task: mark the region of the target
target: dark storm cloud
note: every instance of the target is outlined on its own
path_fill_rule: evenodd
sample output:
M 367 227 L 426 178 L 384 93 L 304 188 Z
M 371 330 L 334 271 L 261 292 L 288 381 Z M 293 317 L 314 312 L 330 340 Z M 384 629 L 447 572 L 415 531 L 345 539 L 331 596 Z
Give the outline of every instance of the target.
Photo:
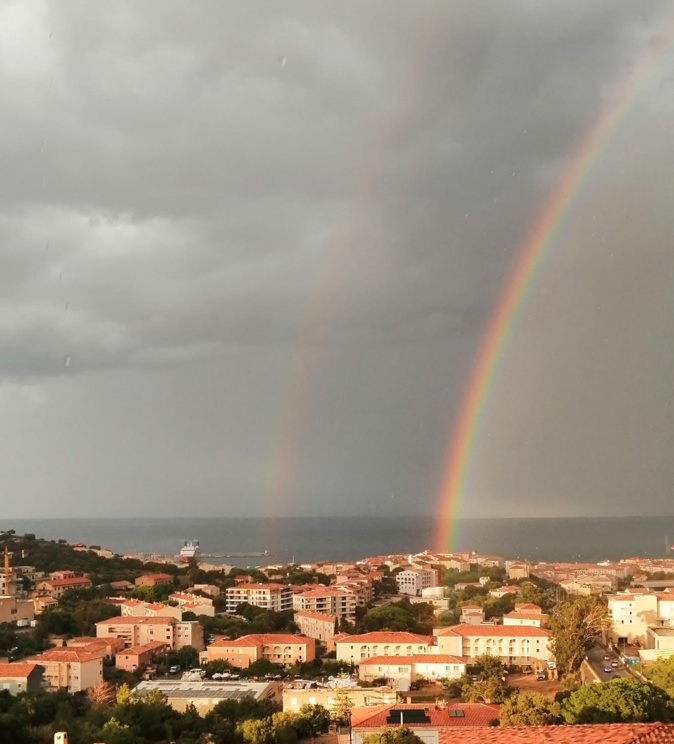
M 287 507 L 290 512 L 344 509 L 432 512 L 447 436 L 479 338 L 523 236 L 583 131 L 663 25 L 658 3 L 425 2 L 320 3 L 114 2 L 95 6 L 84 0 L 54 3 L 6 2 L 0 10 L 0 82 L 3 92 L 0 188 L 0 409 L 10 442 L 0 458 L 5 490 L 28 497 L 42 515 L 58 500 L 70 512 L 110 513 L 86 498 L 96 492 L 123 504 L 186 513 L 181 501 L 188 493 L 200 510 L 239 511 L 242 493 L 251 512 L 265 507 L 278 441 L 292 436 L 300 453 Z M 305 414 L 293 432 L 284 429 L 288 392 L 307 344 Z M 503 473 L 496 455 L 481 463 L 480 503 L 490 503 Z M 657 85 L 642 104 L 657 117 Z

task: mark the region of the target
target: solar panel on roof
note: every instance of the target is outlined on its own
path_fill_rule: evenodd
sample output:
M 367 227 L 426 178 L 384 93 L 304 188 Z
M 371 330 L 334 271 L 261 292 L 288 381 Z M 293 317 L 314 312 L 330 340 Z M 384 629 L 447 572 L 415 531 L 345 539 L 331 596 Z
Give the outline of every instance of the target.
M 465 717 L 465 711 L 463 710 L 453 709 L 448 711 L 449 717 Z
M 417 724 L 430 723 L 430 719 L 425 710 L 423 709 L 394 709 L 390 710 L 386 720 L 387 724 Z

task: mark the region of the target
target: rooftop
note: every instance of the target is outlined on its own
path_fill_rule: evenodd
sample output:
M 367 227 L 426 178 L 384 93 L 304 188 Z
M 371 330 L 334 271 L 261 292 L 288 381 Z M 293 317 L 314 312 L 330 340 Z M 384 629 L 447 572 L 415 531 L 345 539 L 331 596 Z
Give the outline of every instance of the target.
M 413 643 L 430 645 L 432 642 L 432 637 L 424 636 L 402 631 L 399 632 L 392 631 L 388 632 L 371 632 L 363 634 L 347 636 L 334 641 L 341 643 L 362 644 L 389 643 L 409 644 Z
M 674 726 L 657 723 L 651 724 L 607 724 L 554 726 L 542 727 L 538 726 L 503 728 L 487 728 L 471 727 L 459 732 L 440 729 L 439 734 L 439 744 L 672 744 L 674 740 Z
M 309 643 L 314 643 L 313 639 L 301 635 L 285 634 L 281 633 L 277 634 L 250 634 L 234 640 L 221 639 L 210 645 L 209 648 L 217 647 L 246 647 L 283 644 L 288 645 L 293 645 Z
M 466 664 L 468 659 L 451 655 L 439 654 L 416 654 L 418 655 L 400 656 L 378 656 L 364 659 L 359 662 L 359 666 L 378 665 L 399 665 L 422 664 Z
M 454 634 L 464 636 L 462 637 L 473 636 L 489 637 L 491 636 L 510 637 L 548 637 L 549 633 L 541 628 L 533 626 L 476 625 L 463 624 L 437 630 L 439 635 L 450 635 Z
M 270 683 L 239 681 L 185 680 L 151 680 L 140 682 L 134 689 L 134 693 L 141 695 L 147 694 L 153 690 L 158 690 L 170 700 L 180 698 L 211 700 L 223 700 L 230 699 L 235 700 L 250 699 L 257 700 L 266 697 L 269 690 L 279 683 Z
M 405 726 L 412 728 L 437 727 L 487 727 L 493 718 L 498 718 L 500 706 L 480 703 L 453 703 L 442 708 L 429 704 L 397 704 L 378 706 L 368 717 L 366 709 L 353 709 L 352 714 L 352 724 L 354 728 L 378 729 L 388 726 L 400 726 L 398 716 L 402 717 Z M 461 740 L 452 736 L 452 742 Z
M 29 676 L 38 665 L 35 663 L 30 663 L 17 662 L 13 663 L 0 663 L 0 678 L 25 678 Z

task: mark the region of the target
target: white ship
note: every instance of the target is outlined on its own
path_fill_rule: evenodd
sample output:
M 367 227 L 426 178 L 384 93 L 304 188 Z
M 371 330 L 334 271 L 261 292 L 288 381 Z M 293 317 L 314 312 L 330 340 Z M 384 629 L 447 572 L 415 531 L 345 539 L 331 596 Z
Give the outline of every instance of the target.
M 199 560 L 201 556 L 200 542 L 196 540 L 190 540 L 185 542 L 179 553 L 179 557 L 181 561 L 186 562 L 193 560 Z

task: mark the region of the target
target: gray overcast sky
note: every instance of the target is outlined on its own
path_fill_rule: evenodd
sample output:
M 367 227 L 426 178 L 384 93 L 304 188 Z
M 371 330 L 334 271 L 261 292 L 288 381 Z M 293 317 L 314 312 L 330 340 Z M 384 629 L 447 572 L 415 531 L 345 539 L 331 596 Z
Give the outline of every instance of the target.
M 674 22 L 674 6 L 655 2 L 496 0 L 410 3 L 406 0 L 127 2 L 5 0 L 0 7 L 0 427 L 0 488 L 5 516 L 209 515 L 434 513 L 448 440 L 475 353 L 522 240 L 591 120 L 616 95 L 642 52 Z M 673 250 L 674 54 L 652 73 L 560 231 L 514 331 L 488 405 L 464 499 L 466 516 L 672 512 L 674 254 Z

